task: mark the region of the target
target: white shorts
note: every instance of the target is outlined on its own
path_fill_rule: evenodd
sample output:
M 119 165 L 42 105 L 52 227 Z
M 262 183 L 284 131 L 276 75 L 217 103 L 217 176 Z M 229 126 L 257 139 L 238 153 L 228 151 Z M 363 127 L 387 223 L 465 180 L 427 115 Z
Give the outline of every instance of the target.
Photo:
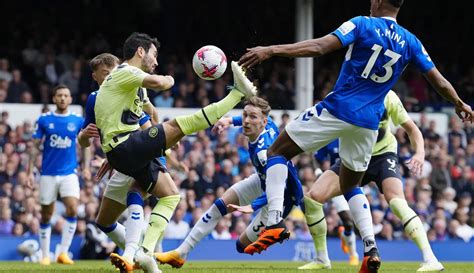
M 104 197 L 106 197 L 124 205 L 126 205 L 126 201 L 129 190 L 134 181 L 135 181 L 133 177 L 128 176 L 120 172 L 116 171 L 113 175 L 108 182 L 104 193 Z
M 350 124 L 337 118 L 324 109 L 318 114 L 315 105 L 304 111 L 297 119 L 293 120 L 287 125 L 285 129 L 291 139 L 304 151 L 317 151 L 339 137 L 339 155 L 343 164 L 352 171 L 361 172 L 366 170 L 371 157 L 373 146 L 376 142 L 378 131 L 368 129 Z
M 337 212 L 338 213 L 342 212 L 343 211 L 350 211 L 348 203 L 343 195 L 338 195 L 340 196 L 333 197 L 331 200 L 331 201 Z
M 40 178 L 40 205 L 49 205 L 56 201 L 59 192 L 60 198 L 69 197 L 74 197 L 79 199 L 80 195 L 80 190 L 78 176 L 75 174 L 69 174 L 71 175 L 59 176 L 54 176 L 42 175 Z
M 250 205 L 252 201 L 259 197 L 263 194 L 260 179 L 256 173 L 243 180 L 235 184 L 231 187 L 236 193 L 238 197 L 239 201 L 239 205 L 243 206 L 246 205 Z M 253 242 L 257 239 L 259 234 L 265 226 L 268 216 L 268 206 L 263 206 L 259 211 L 245 231 L 247 236 L 249 240 Z
M 238 197 L 239 201 L 239 205 L 243 206 L 251 204 L 253 200 L 254 200 L 263 194 L 261 187 L 261 183 L 258 174 L 254 173 L 248 177 L 238 182 L 231 187 L 232 190 L 234 190 Z

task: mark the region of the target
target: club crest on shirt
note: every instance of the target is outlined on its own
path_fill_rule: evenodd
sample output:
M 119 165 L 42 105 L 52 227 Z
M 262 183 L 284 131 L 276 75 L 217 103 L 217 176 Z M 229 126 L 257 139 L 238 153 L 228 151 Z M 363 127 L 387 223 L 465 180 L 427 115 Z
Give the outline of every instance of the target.
M 74 132 L 76 129 L 76 125 L 73 123 L 68 123 L 67 127 L 67 131 L 68 130 L 72 132 Z
M 154 127 L 152 127 L 149 132 L 150 133 L 148 133 L 151 138 L 155 138 L 158 134 L 158 128 Z

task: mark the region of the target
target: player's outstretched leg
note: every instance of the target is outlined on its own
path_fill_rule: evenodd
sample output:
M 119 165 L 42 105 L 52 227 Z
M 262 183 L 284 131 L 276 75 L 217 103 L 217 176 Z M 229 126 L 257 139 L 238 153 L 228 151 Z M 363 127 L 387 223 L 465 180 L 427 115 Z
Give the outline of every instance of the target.
M 298 269 L 303 270 L 310 270 L 329 269 L 331 268 L 331 264 L 328 256 L 326 239 L 327 233 L 327 225 L 324 214 L 323 208 L 323 204 L 316 201 L 305 195 L 304 200 L 304 206 L 306 222 L 309 228 L 315 246 L 316 254 L 316 260 L 302 266 L 298 267 Z
M 236 106 L 243 98 L 255 96 L 257 92 L 256 88 L 245 75 L 244 71 L 242 69 L 236 62 L 232 62 L 231 66 L 233 73 L 234 81 L 234 85 L 229 94 L 220 101 L 209 105 L 192 115 L 180 116 L 175 119 L 184 135 L 188 135 L 210 127 L 219 119 Z M 167 132 L 167 146 L 169 147 L 173 146 L 175 142 L 179 140 L 174 140 Z
M 199 242 L 213 231 L 220 219 L 227 214 L 227 209 L 223 199 L 219 198 L 214 203 L 202 216 L 198 222 L 196 223 L 180 246 L 174 250 L 169 251 L 162 253 L 155 253 L 156 261 L 162 264 L 168 264 L 178 269 L 184 265 L 187 256 L 197 244 Z M 236 203 L 236 200 L 229 200 L 229 203 Z M 234 193 L 229 195 L 236 196 L 232 198 L 234 199 L 238 198 Z M 228 193 L 226 192 L 222 198 L 226 198 Z

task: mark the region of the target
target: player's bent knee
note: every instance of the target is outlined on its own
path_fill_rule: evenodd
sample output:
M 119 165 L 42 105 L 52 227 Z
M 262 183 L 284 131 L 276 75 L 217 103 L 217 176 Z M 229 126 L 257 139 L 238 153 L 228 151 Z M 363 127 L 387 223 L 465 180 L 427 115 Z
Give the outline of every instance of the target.
M 322 191 L 317 191 L 311 190 L 305 195 L 311 199 L 320 203 L 323 204 L 327 202 L 327 198 L 325 198 L 321 192 Z

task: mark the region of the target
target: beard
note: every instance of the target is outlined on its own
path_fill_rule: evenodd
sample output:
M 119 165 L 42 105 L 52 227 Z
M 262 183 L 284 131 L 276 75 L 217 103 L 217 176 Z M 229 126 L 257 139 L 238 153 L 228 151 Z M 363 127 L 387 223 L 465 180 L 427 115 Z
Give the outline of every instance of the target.
M 143 58 L 141 65 L 142 66 L 142 70 L 150 74 L 154 73 L 155 68 L 154 70 L 152 63 L 154 61 L 150 58 L 146 56 L 147 57 Z

